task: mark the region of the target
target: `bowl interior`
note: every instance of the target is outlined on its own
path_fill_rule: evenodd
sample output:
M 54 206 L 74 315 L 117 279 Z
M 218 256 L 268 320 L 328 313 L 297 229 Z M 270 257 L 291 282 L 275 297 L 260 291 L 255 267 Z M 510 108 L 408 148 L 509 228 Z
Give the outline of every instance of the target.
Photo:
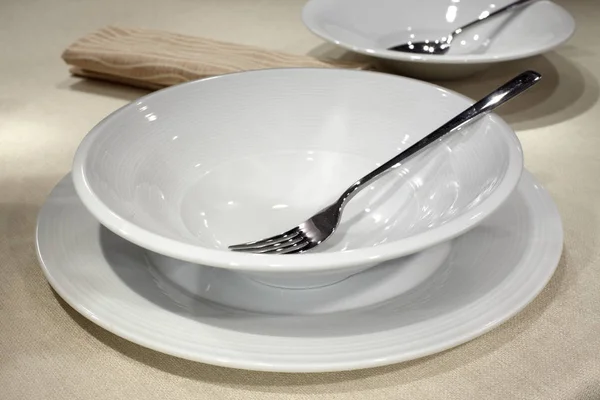
M 105 119 L 87 136 L 78 152 L 74 166 L 80 170 L 86 187 L 109 212 L 111 216 L 163 237 L 206 248 L 225 249 L 229 245 L 277 234 L 298 224 L 338 197 L 350 184 L 436 128 L 470 104 L 467 99 L 429 84 L 379 73 L 333 70 L 283 69 L 227 75 L 160 91 L 127 106 Z M 419 234 L 454 221 L 457 231 L 471 224 L 474 211 L 481 207 L 480 213 L 489 213 L 484 204 L 509 176 L 516 184 L 522 167 L 518 142 L 512 130 L 500 119 L 491 115 L 453 134 L 394 170 L 355 197 L 348 205 L 338 232 L 316 252 L 330 252 L 376 246 Z
M 403 0 L 313 0 L 305 8 L 303 18 L 308 27 L 316 33 L 342 45 L 362 51 L 384 51 L 391 57 L 410 58 L 409 54 L 385 51 L 389 47 L 411 41 L 420 41 L 436 39 L 446 36 L 455 29 L 479 18 L 482 14 L 491 12 L 510 3 L 513 0 L 501 0 L 490 2 L 483 2 L 475 0 L 431 0 L 425 1 Z M 573 32 L 574 23 L 571 17 L 559 6 L 549 1 L 543 0 L 496 17 L 465 31 L 457 39 L 443 59 L 454 60 L 453 56 L 462 56 L 510 58 L 550 47 L 563 40 Z M 443 61 L 442 56 L 437 56 L 438 60 Z

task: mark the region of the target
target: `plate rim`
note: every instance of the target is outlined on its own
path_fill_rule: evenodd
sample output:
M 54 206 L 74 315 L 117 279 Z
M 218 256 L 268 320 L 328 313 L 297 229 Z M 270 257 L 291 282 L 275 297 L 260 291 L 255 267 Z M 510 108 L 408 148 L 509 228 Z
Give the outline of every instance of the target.
M 456 337 L 452 340 L 447 340 L 443 343 L 400 355 L 364 360 L 352 360 L 330 361 L 326 363 L 316 364 L 309 362 L 300 365 L 293 363 L 280 362 L 279 364 L 248 360 L 241 360 L 235 357 L 226 357 L 217 355 L 192 353 L 179 349 L 168 343 L 158 343 L 154 340 L 141 337 L 105 320 L 83 305 L 77 303 L 71 299 L 69 293 L 53 275 L 40 250 L 40 238 L 39 233 L 40 221 L 45 217 L 44 212 L 46 205 L 51 198 L 51 194 L 39 213 L 36 228 L 36 252 L 42 270 L 49 283 L 66 303 L 89 320 L 110 332 L 125 339 L 156 351 L 172 355 L 181 358 L 226 367 L 260 371 L 297 373 L 342 371 L 375 367 L 398 363 L 435 354 L 462 344 L 478 337 L 497 327 L 517 314 L 535 299 L 551 279 L 558 266 L 562 252 L 564 235 L 562 222 L 558 210 L 549 193 L 539 185 L 527 171 L 523 178 L 526 184 L 531 185 L 542 191 L 544 197 L 553 214 L 554 222 L 556 226 L 555 239 L 562 245 L 551 254 L 546 254 L 544 258 L 551 266 L 547 267 L 543 279 L 538 281 L 533 290 L 529 287 L 522 286 L 521 290 L 527 289 L 516 306 L 507 311 L 499 318 L 495 318 L 492 323 L 488 323 L 477 329 L 472 329 Z M 227 331 L 226 329 L 210 326 L 211 329 Z M 301 341 L 308 339 L 294 338 Z M 479 314 L 476 318 L 483 318 Z M 63 178 L 61 183 L 67 178 Z

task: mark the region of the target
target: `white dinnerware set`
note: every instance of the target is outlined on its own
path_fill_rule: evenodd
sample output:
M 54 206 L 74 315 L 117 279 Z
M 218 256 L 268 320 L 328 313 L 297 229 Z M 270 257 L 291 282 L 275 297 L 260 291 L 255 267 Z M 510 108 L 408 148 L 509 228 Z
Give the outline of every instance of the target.
M 160 90 L 126 105 L 105 118 L 86 135 L 75 154 L 72 172 L 59 182 L 40 211 L 36 235 L 39 260 L 50 284 L 69 305 L 103 328 L 143 346 L 183 358 L 228 367 L 281 372 L 320 372 L 366 368 L 400 362 L 439 352 L 478 337 L 515 315 L 534 299 L 553 275 L 562 252 L 562 221 L 550 196 L 525 169 L 519 137 L 503 119 L 492 112 L 447 135 L 360 192 L 347 206 L 338 227 L 331 237 L 309 251 L 292 254 L 260 254 L 232 251 L 228 246 L 279 234 L 312 216 L 359 178 L 406 149 L 473 104 L 473 100 L 430 83 L 380 72 L 327 69 L 292 68 L 250 71 L 213 77 Z M 421 33 L 442 25 L 437 19 L 441 8 L 456 7 L 446 24 L 466 22 L 480 1 L 311 0 L 304 9 L 304 19 L 311 30 L 343 47 L 417 67 L 432 65 L 431 71 L 461 70 L 461 62 L 474 67 L 542 52 L 566 40 L 573 30 L 572 20 L 559 6 L 547 1 L 534 2 L 510 17 L 508 37 L 501 28 L 476 54 L 413 56 L 376 50 L 402 42 L 408 24 Z M 513 37 L 526 25 L 532 29 L 529 45 Z M 529 11 L 547 14 L 542 23 L 530 24 Z M 511 49 L 510 38 L 522 44 Z

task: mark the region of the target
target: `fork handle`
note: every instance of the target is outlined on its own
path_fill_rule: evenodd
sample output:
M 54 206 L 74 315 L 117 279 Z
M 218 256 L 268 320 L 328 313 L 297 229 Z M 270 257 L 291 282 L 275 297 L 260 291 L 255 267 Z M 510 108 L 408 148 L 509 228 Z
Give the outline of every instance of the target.
M 462 31 L 484 21 L 508 11 L 513 9 L 527 5 L 530 3 L 539 0 L 518 0 L 507 5 L 501 8 L 491 12 L 485 12 L 480 15 L 478 19 L 462 26 L 462 27 L 456 29 L 453 33 L 456 35 L 460 34 Z
M 337 201 L 341 209 L 355 194 L 385 173 L 390 171 L 398 166 L 409 157 L 414 155 L 432 143 L 440 139 L 447 134 L 459 129 L 464 125 L 469 122 L 487 114 L 520 94 L 534 85 L 541 79 L 541 75 L 534 71 L 526 71 L 517 76 L 486 96 L 417 142 L 407 148 L 399 154 L 360 179 L 350 186 Z

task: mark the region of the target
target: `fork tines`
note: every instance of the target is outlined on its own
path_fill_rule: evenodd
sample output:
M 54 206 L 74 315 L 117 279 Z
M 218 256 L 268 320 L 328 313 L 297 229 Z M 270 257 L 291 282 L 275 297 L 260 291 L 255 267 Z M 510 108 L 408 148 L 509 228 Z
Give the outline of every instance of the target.
M 285 254 L 301 252 L 305 248 L 310 245 L 311 241 L 298 226 L 282 234 L 273 236 L 269 238 L 257 241 L 236 245 L 228 246 L 232 251 L 245 252 L 263 254 Z

